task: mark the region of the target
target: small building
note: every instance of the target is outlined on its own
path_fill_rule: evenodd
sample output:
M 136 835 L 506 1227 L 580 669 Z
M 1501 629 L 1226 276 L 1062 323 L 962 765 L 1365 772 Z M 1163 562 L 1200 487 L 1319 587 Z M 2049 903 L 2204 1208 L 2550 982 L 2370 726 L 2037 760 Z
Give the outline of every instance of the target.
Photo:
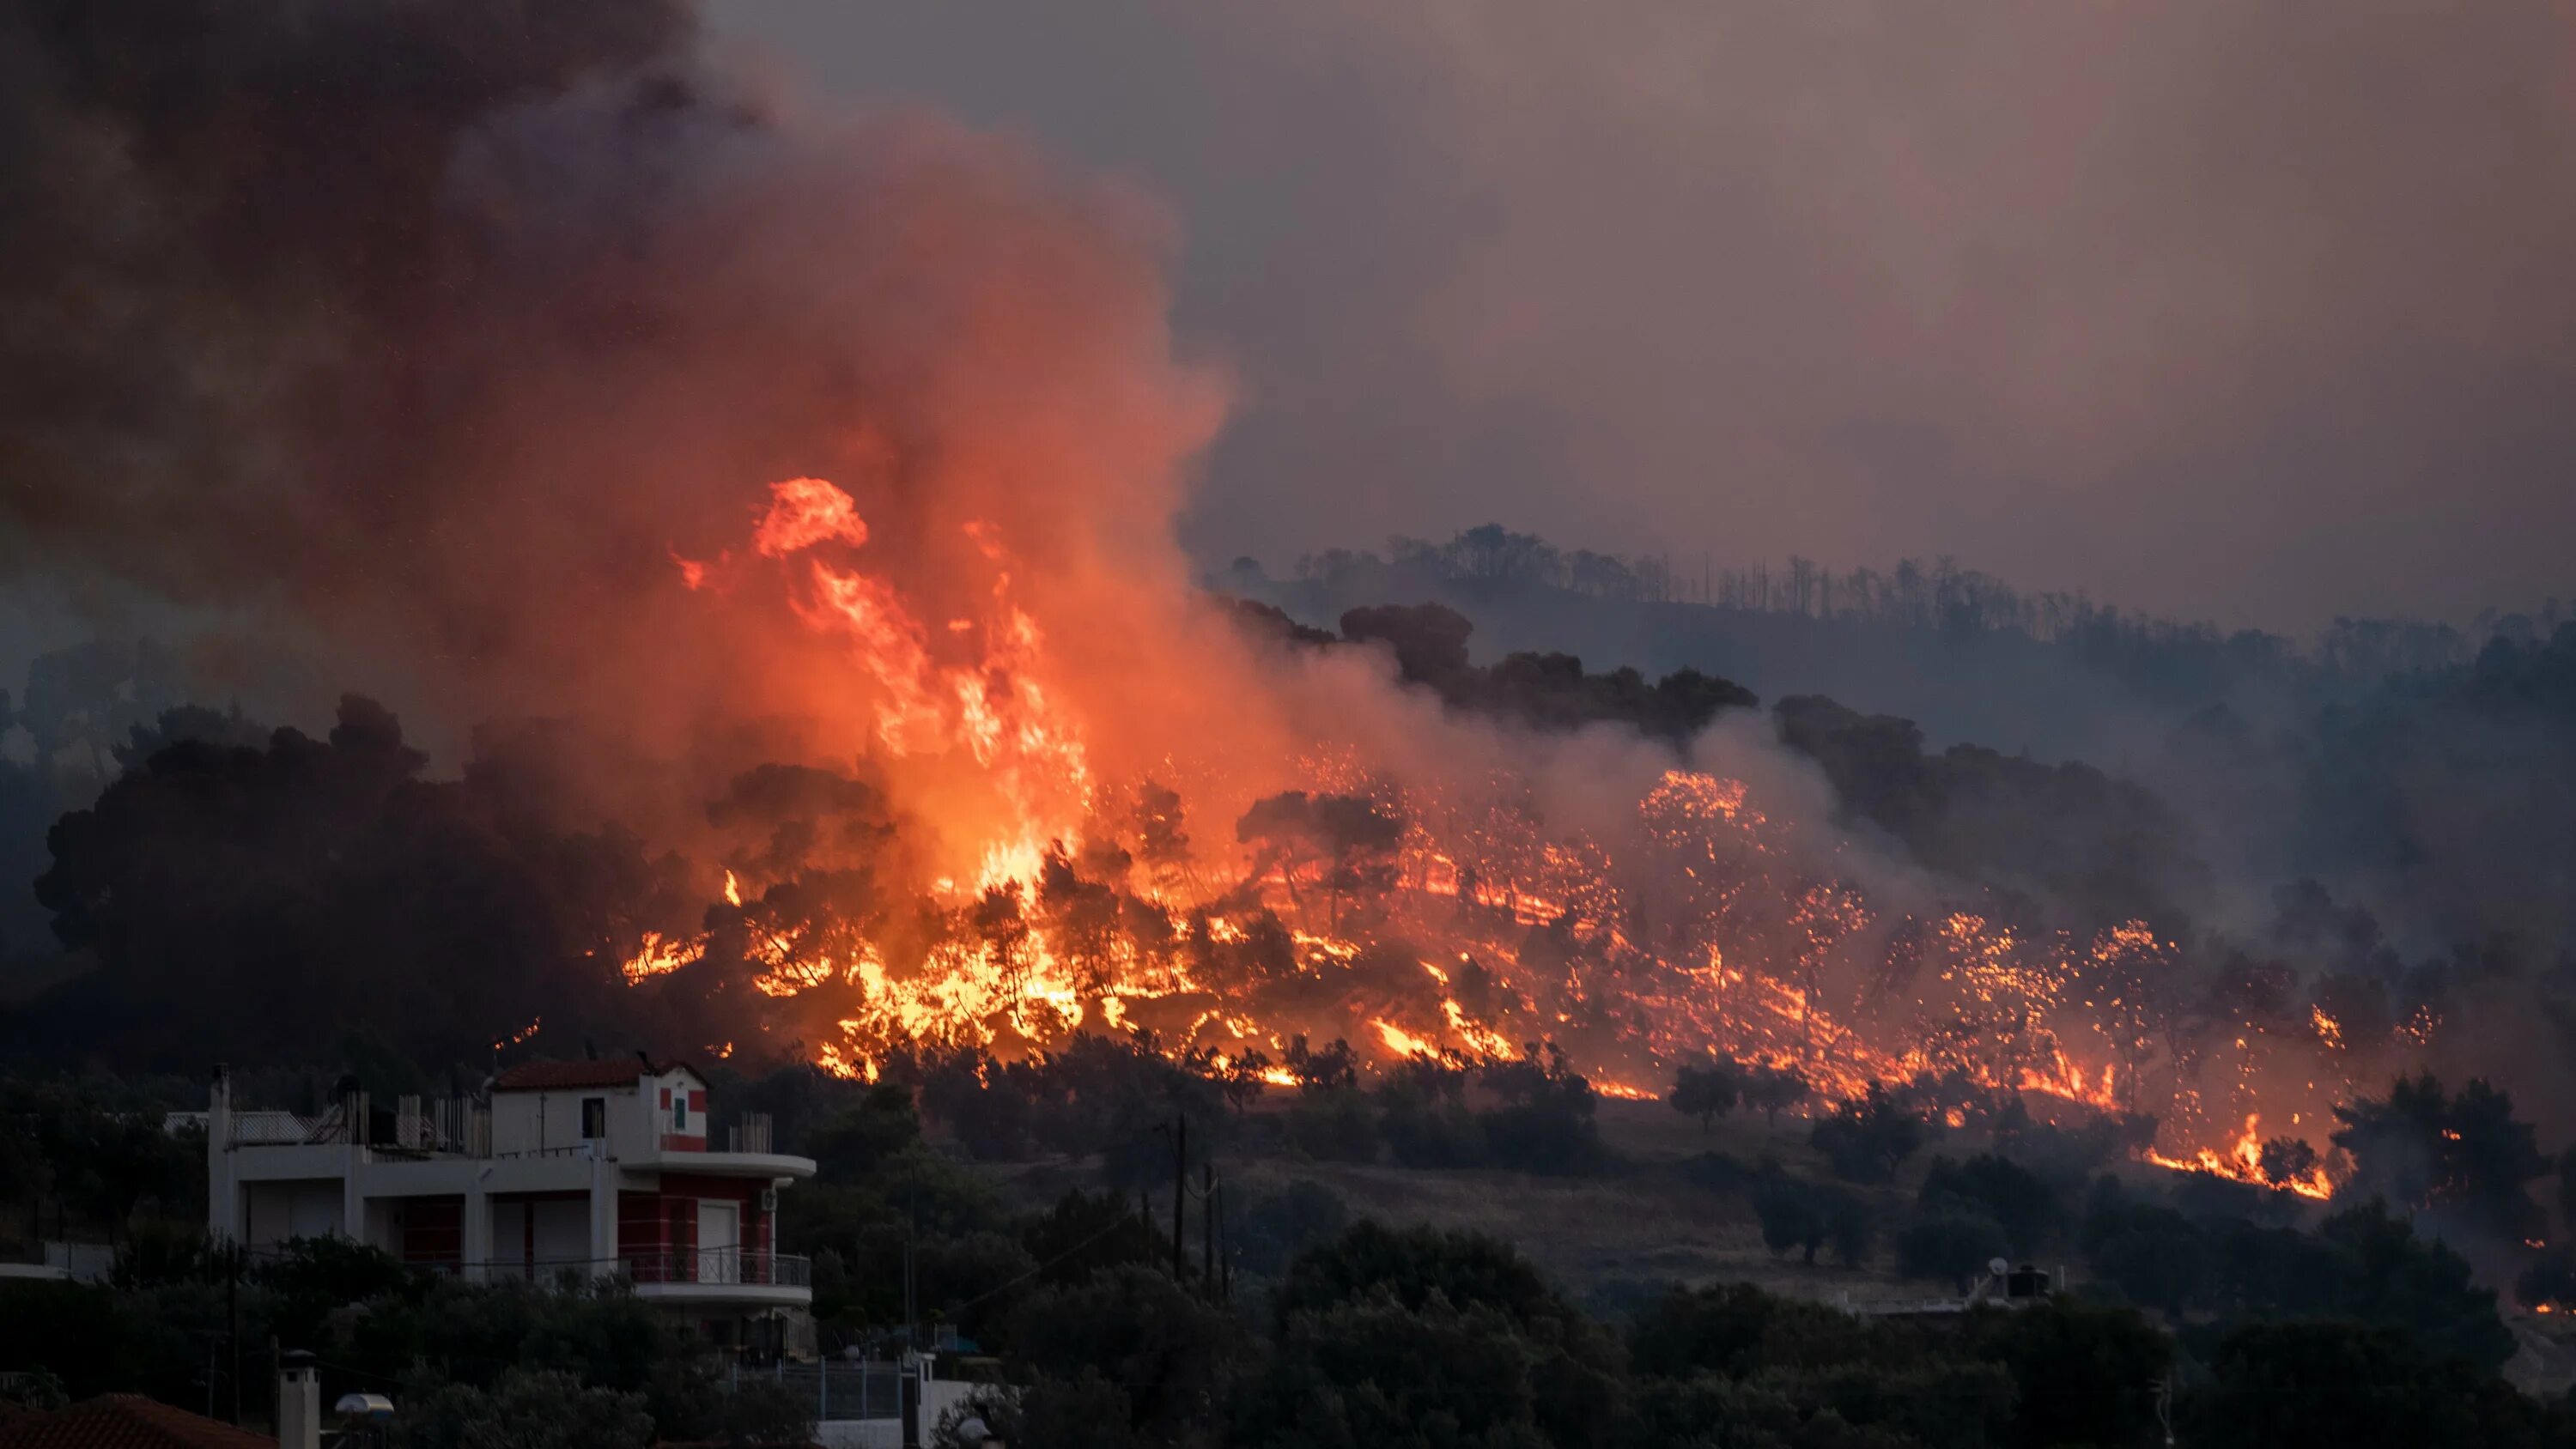
M 431 1102 L 405 1096 L 388 1112 L 355 1091 L 320 1116 L 235 1111 L 229 1075 L 218 1069 L 205 1122 L 211 1234 L 257 1252 L 296 1238 L 341 1236 L 382 1249 L 413 1265 L 478 1281 L 576 1282 L 620 1276 L 643 1298 L 698 1320 L 716 1342 L 744 1342 L 747 1323 L 811 1305 L 808 1260 L 775 1251 L 778 1193 L 815 1173 L 812 1159 L 772 1152 L 765 1118 L 747 1117 L 716 1137 L 704 1080 L 684 1062 L 625 1059 L 529 1062 L 500 1073 L 481 1097 Z
M 1981 1308 L 2015 1310 L 2047 1304 L 2066 1280 L 2063 1266 L 2053 1272 L 2031 1264 L 2012 1265 L 1999 1257 L 1988 1262 L 1986 1272 L 1960 1296 L 1899 1299 L 1854 1300 L 1848 1291 L 1840 1295 L 1836 1305 L 1844 1312 L 1860 1317 L 1925 1319 L 1964 1315 Z
M 134 1394 L 110 1394 L 49 1411 L 33 1411 L 0 1419 L 0 1449 L 281 1449 L 279 1441 Z

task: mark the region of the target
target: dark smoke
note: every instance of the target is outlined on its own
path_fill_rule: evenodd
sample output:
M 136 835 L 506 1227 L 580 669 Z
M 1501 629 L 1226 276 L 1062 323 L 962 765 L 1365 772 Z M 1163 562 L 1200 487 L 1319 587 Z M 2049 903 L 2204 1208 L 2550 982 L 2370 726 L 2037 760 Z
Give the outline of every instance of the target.
M 224 618 L 261 641 L 319 638 L 327 674 L 383 694 L 444 739 L 495 713 L 583 709 L 666 745 L 708 725 L 811 710 L 810 655 L 680 587 L 672 555 L 712 558 L 736 543 L 763 484 L 804 473 L 836 478 L 857 495 L 879 535 L 935 575 L 955 517 L 1002 516 L 1027 546 L 1079 554 L 1099 532 L 1168 513 L 1171 461 L 1207 428 L 1203 397 L 1176 401 L 1156 269 L 1160 221 L 1129 197 L 1060 184 L 1020 151 L 911 115 L 835 124 L 784 121 L 759 89 L 701 56 L 691 4 L 297 3 L 247 8 L 158 0 L 140 5 L 13 7 L 0 33 L 0 477 L 0 575 L 122 587 Z M 1091 419 L 1097 442 L 1053 493 L 1026 490 L 1012 463 L 1051 450 L 1059 408 Z
M 686 5 L 634 0 L 533 7 L 501 3 L 294 3 L 245 9 L 173 0 L 127 5 L 37 4 L 0 18 L 0 196 L 12 221 L 1 235 L 0 456 L 15 484 L 6 497 L 10 565 L 99 568 L 186 592 L 281 589 L 313 599 L 347 594 L 363 569 L 425 565 L 478 477 L 455 426 L 494 406 L 509 369 L 483 366 L 515 341 L 486 329 L 532 299 L 518 246 L 530 218 L 464 205 L 455 165 L 464 148 L 523 110 L 600 86 L 633 147 L 649 151 L 653 133 L 706 122 L 680 50 L 694 29 Z M 569 297 L 558 326 L 580 319 Z

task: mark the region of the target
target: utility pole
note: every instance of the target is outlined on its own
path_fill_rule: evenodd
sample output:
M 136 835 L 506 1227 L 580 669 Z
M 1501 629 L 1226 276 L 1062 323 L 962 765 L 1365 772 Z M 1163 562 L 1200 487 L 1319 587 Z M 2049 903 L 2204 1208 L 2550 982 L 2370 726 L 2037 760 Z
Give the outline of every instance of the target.
M 227 1264 L 227 1338 L 231 1361 L 229 1379 L 232 1424 L 239 1428 L 242 1421 L 241 1386 L 241 1357 L 238 1290 L 242 1267 L 243 1246 L 239 1238 L 228 1238 L 223 1247 Z
M 1215 1190 L 1212 1204 L 1217 1242 L 1218 1293 L 1220 1302 L 1230 1303 L 1231 1289 L 1231 1261 L 1229 1247 L 1226 1240 L 1223 1207 L 1223 1193 L 1221 1183 Z
M 1185 1280 L 1184 1231 L 1186 1190 L 1186 1118 L 1184 1114 L 1176 1118 L 1174 1141 L 1174 1176 L 1171 1260 L 1172 1276 L 1177 1283 Z
M 1213 1301 L 1218 1292 L 1216 1245 L 1215 1180 L 1212 1160 L 1202 1168 L 1202 1238 L 1204 1290 Z

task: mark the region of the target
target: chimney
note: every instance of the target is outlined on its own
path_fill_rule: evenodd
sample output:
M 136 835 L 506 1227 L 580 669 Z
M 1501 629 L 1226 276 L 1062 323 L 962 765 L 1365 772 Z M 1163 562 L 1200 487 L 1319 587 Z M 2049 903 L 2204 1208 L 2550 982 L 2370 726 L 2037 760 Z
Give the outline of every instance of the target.
M 209 1232 L 218 1242 L 229 1244 L 239 1238 L 240 1195 L 233 1178 L 232 1144 L 234 1133 L 232 1106 L 232 1084 L 227 1065 L 219 1063 L 214 1067 L 209 1096 L 206 1144 L 206 1164 L 209 1201 Z
M 321 1414 L 318 1377 L 313 1353 L 294 1349 L 279 1356 L 276 1421 L 280 1449 L 320 1449 Z

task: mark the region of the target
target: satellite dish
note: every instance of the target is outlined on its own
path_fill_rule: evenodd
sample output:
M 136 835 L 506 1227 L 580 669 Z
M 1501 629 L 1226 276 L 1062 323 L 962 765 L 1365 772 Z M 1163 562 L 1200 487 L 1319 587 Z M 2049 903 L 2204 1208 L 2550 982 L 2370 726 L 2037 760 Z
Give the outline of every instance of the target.
M 954 1435 L 960 1444 L 972 1446 L 985 1444 L 991 1437 L 989 1427 L 980 1416 L 970 1415 L 955 1426 Z
M 2010 1265 L 2006 1259 L 1999 1257 L 1989 1260 L 1988 1266 L 1990 1273 L 1997 1277 L 2002 1277 L 2008 1274 Z

